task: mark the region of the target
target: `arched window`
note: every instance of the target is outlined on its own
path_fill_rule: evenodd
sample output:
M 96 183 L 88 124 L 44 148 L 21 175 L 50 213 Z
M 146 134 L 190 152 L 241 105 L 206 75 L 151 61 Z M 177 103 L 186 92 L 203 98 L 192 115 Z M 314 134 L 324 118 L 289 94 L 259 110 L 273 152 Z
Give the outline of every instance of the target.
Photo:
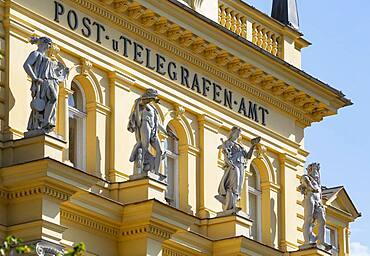
M 72 94 L 70 94 L 68 98 L 69 120 L 69 160 L 73 163 L 74 167 L 84 170 L 86 165 L 86 125 L 85 96 L 81 88 L 78 83 L 73 81 L 71 85 Z
M 170 205 L 175 207 L 179 207 L 179 195 L 178 172 L 178 140 L 174 138 L 169 136 L 164 142 L 164 149 L 166 153 L 166 157 L 164 163 L 165 174 L 167 177 L 167 181 L 168 187 L 167 185 L 166 200 Z M 172 134 L 176 135 L 175 130 L 171 126 L 167 126 L 167 130 Z
M 259 174 L 257 170 L 253 164 L 250 167 L 250 174 L 251 174 L 248 178 L 248 196 L 249 200 L 248 205 L 249 213 L 248 213 L 253 222 L 251 233 L 252 238 L 258 241 L 262 241 L 261 234 L 261 197 L 260 178 Z

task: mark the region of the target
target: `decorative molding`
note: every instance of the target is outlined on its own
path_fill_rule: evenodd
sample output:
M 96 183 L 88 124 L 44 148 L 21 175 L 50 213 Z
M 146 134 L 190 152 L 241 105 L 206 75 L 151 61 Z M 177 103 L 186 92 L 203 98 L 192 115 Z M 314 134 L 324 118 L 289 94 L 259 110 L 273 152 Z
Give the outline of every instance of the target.
M 310 113 L 309 109 L 304 110 L 303 106 L 295 105 L 295 97 L 290 98 L 286 96 L 285 92 L 292 92 L 290 86 L 272 87 L 268 89 L 261 87 L 265 81 L 271 79 L 272 76 L 255 67 L 249 76 L 242 75 L 246 79 L 240 80 L 240 72 L 245 73 L 245 65 L 250 66 L 251 65 L 221 49 L 216 50 L 217 54 L 213 62 L 215 63 L 210 63 L 209 51 L 205 51 L 211 44 L 193 34 L 191 44 L 181 43 L 181 39 L 190 33 L 189 32 L 163 17 L 159 17 L 155 23 L 151 26 L 143 26 L 142 21 L 138 15 L 132 13 L 140 13 L 149 10 L 138 3 L 131 2 L 126 13 L 117 14 L 96 4 L 91 1 L 83 0 L 70 0 L 73 2 L 86 9 L 86 11 L 94 13 L 124 29 L 129 31 L 138 37 L 157 45 L 165 51 L 169 52 L 202 69 L 208 74 L 212 74 L 221 80 L 240 88 L 252 96 L 257 98 L 264 103 L 268 103 L 291 115 L 307 126 L 313 122 L 321 120 L 324 114 L 329 116 L 330 112 L 322 102 L 322 109 L 314 108 Z M 260 78 L 254 81 L 252 74 L 259 74 Z M 166 27 L 165 32 L 157 27 Z M 303 91 L 296 96 L 306 95 Z M 114 10 L 115 6 L 112 2 L 110 7 Z M 165 36 L 169 41 L 163 39 Z M 115 9 L 116 13 L 119 10 Z M 128 19 L 123 18 L 127 16 Z
M 81 64 L 80 69 L 81 75 L 85 76 L 85 77 L 89 75 L 91 71 L 93 66 L 92 62 L 84 58 L 81 59 Z
M 256 146 L 256 157 L 260 159 L 265 158 L 263 157 L 267 157 L 267 150 L 266 146 L 263 145 L 259 143 Z
M 167 240 L 171 238 L 172 233 L 167 230 L 152 224 L 148 224 L 146 225 L 138 226 L 125 229 L 122 230 L 121 233 L 123 237 L 128 239 L 133 236 L 148 235 L 152 235 L 162 240 Z
M 100 222 L 95 219 L 75 213 L 71 211 L 69 211 L 65 209 L 61 209 L 60 216 L 61 214 L 61 218 L 76 224 L 81 225 L 89 229 L 97 231 L 105 234 L 112 237 L 117 238 L 119 234 L 119 229 L 110 225 Z
M 175 108 L 175 118 L 177 119 L 181 119 L 184 115 L 186 111 L 184 107 L 179 105 L 176 105 Z
M 2 190 L 0 190 L 0 200 L 7 200 L 7 197 L 8 193 L 6 191 Z
M 164 256 L 189 256 L 189 254 L 184 253 L 174 249 L 167 247 L 163 247 L 162 254 Z
M 72 194 L 57 189 L 46 185 L 41 185 L 43 186 L 39 186 L 30 188 L 21 189 L 23 190 L 11 191 L 7 192 L 3 191 L 0 194 L 1 196 L 6 197 L 7 200 L 21 199 L 22 198 L 39 195 L 47 195 L 56 199 L 63 201 L 68 201 L 71 195 Z M 6 195 L 3 194 L 6 193 Z

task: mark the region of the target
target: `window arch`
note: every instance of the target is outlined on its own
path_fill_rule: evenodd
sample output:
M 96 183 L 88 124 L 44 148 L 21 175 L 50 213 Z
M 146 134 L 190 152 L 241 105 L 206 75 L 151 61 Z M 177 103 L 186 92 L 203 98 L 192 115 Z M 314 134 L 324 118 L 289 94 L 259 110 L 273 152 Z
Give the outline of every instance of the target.
M 252 162 L 250 168 L 248 180 L 248 213 L 250 217 L 253 221 L 251 232 L 251 237 L 255 240 L 260 241 L 262 240 L 261 219 L 261 187 L 260 176 L 258 170 Z
M 75 167 L 84 170 L 86 167 L 86 109 L 86 102 L 85 95 L 80 85 L 76 81 L 72 81 L 71 85 L 71 89 L 72 93 L 68 97 L 68 109 L 69 125 L 68 123 L 69 131 L 69 159 Z
M 164 170 L 167 177 L 167 183 L 166 200 L 170 205 L 179 208 L 179 185 L 178 181 L 179 173 L 178 166 L 179 150 L 178 139 L 168 136 L 164 142 L 164 149 L 166 156 L 164 163 Z M 175 130 L 171 125 L 168 125 L 166 129 L 170 134 L 172 133 L 177 137 Z

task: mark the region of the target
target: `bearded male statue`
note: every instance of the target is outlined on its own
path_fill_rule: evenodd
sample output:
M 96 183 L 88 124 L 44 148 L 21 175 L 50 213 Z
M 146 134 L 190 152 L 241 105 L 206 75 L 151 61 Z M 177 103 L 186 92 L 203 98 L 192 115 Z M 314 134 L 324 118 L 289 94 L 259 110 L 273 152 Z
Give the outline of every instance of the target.
M 165 179 L 164 175 L 160 174 L 159 170 L 161 161 L 165 158 L 158 136 L 158 129 L 168 136 L 178 139 L 174 134 L 164 128 L 160 123 L 160 119 L 159 114 L 153 104 L 159 102 L 157 91 L 149 87 L 142 96 L 136 99 L 131 113 L 129 119 L 127 130 L 135 134 L 136 140 L 137 141 L 132 151 L 130 158 L 130 162 L 135 162 L 134 173 L 136 175 L 147 174 L 149 172 L 159 176 L 159 179 Z M 156 153 L 153 155 L 150 149 L 151 146 Z
M 305 245 L 309 245 L 314 244 L 319 245 L 323 245 L 326 250 L 330 250 L 332 246 L 325 244 L 325 234 L 326 224 L 325 209 L 322 202 L 322 191 L 320 179 L 320 163 L 311 163 L 307 168 L 307 174 L 303 175 L 301 179 L 301 184 L 298 188 L 304 196 L 303 204 L 304 210 L 304 220 L 303 233 L 304 237 Z M 316 236 L 313 231 L 316 224 L 317 225 L 318 233 Z

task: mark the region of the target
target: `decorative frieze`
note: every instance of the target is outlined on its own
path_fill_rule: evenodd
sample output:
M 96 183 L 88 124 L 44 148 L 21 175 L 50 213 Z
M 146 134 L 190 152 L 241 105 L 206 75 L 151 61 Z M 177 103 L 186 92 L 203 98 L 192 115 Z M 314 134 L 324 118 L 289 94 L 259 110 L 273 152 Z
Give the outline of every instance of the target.
M 20 190 L 5 192 L 4 191 L 1 193 L 4 197 L 4 193 L 6 193 L 6 199 L 9 200 L 19 199 L 27 197 L 35 196 L 40 195 L 47 195 L 56 199 L 63 201 L 68 201 L 71 195 L 71 194 L 46 185 L 41 185 L 43 186 L 39 186 L 30 188 L 25 188 L 21 190 Z
M 273 87 L 266 89 L 259 87 L 259 82 L 263 81 L 266 76 L 270 77 L 272 75 L 267 74 L 236 57 L 221 49 L 210 49 L 206 51 L 211 44 L 203 39 L 193 34 L 190 36 L 188 32 L 184 29 L 170 21 L 165 17 L 161 17 L 153 12 L 143 7 L 139 8 L 137 3 L 129 1 L 129 8 L 122 14 L 126 14 L 131 21 L 125 19 L 121 16 L 117 16 L 108 10 L 104 9 L 90 1 L 82 0 L 71 0 L 90 11 L 99 15 L 108 20 L 146 40 L 155 44 L 167 51 L 181 58 L 185 61 L 193 64 L 214 75 L 220 79 L 241 88 L 249 94 L 288 113 L 305 125 L 309 125 L 318 118 L 320 114 L 330 114 L 329 109 L 325 112 L 314 109 L 311 112 L 307 111 L 300 106 L 294 104 L 295 96 L 290 92 L 288 98 L 284 93 L 283 87 L 277 87 L 272 91 Z M 271 49 L 275 54 L 279 54 L 279 38 L 276 34 L 269 32 L 259 24 L 255 23 L 255 30 L 264 33 L 262 44 Z M 149 13 L 158 17 L 152 26 L 143 26 L 158 34 L 164 36 L 173 42 L 177 43 L 180 47 L 176 47 L 176 45 L 145 31 L 142 25 L 143 19 L 146 20 L 144 13 Z M 250 77 L 257 73 L 264 73 L 261 80 L 257 81 L 256 87 L 249 85 L 255 83 Z M 143 16 L 138 25 L 134 24 L 138 19 L 138 15 L 132 12 L 140 12 Z M 121 2 L 119 1 L 111 4 L 112 9 L 116 10 Z M 197 57 L 193 56 L 182 48 L 190 49 Z M 209 64 L 209 61 L 213 61 L 218 67 Z M 228 69 L 228 73 L 221 69 Z M 247 79 L 247 81 L 240 80 L 240 78 Z M 198 57 L 203 56 L 204 60 Z M 125 5 L 128 2 L 124 1 Z
M 85 227 L 92 230 L 97 231 L 100 233 L 117 238 L 119 233 L 119 229 L 110 225 L 104 223 L 92 218 L 70 211 L 66 209 L 61 209 L 61 218 L 68 221 Z
M 190 256 L 190 254 L 184 253 L 174 249 L 167 247 L 163 247 L 162 254 L 164 256 Z
M 153 236 L 162 240 L 167 240 L 171 238 L 172 232 L 169 231 L 163 228 L 156 225 L 150 224 L 146 224 L 148 225 L 142 225 L 124 229 L 121 232 L 123 239 L 131 239 L 129 238 L 133 236 L 148 235 L 153 235 Z

